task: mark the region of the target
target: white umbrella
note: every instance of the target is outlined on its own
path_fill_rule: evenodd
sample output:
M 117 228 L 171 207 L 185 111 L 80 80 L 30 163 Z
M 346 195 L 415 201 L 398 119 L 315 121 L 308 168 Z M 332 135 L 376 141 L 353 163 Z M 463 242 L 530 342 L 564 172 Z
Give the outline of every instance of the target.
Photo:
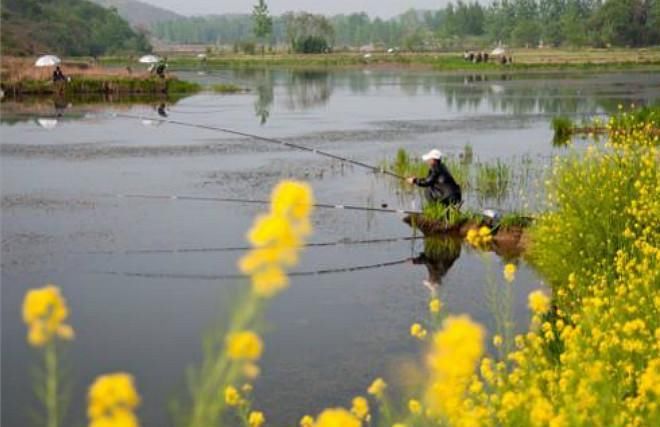
M 51 129 L 55 128 L 58 124 L 58 120 L 57 119 L 43 118 L 37 118 L 37 123 L 42 127 L 46 129 Z
M 199 53 L 197 56 L 197 58 L 202 59 L 207 58 L 207 55 L 204 53 Z
M 501 47 L 496 47 L 491 53 L 491 55 L 495 56 L 502 55 L 506 53 L 505 49 Z
M 139 61 L 140 63 L 151 64 L 157 63 L 160 62 L 160 58 L 158 56 L 152 55 L 145 55 L 141 57 L 140 56 Z
M 45 55 L 40 57 L 39 57 L 35 63 L 35 66 L 40 67 L 44 67 L 55 66 L 61 63 L 61 59 L 56 56 L 52 55 Z

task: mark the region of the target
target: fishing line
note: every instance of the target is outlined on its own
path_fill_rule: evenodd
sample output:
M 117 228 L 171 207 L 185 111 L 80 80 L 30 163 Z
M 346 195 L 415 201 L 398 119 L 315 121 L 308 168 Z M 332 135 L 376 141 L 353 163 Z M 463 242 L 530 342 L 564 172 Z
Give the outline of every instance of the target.
M 181 200 L 211 202 L 219 202 L 240 203 L 266 205 L 272 204 L 270 200 L 264 200 L 237 198 L 228 198 L 204 196 L 178 195 L 142 194 L 115 194 L 106 196 L 120 198 L 134 198 L 160 200 Z M 421 211 L 416 211 L 381 207 L 381 208 L 362 206 L 339 204 L 334 204 L 317 203 L 309 205 L 316 208 L 363 211 L 402 214 L 421 214 Z
M 174 279 L 197 280 L 204 280 L 208 281 L 215 280 L 235 280 L 247 278 L 248 276 L 241 274 L 228 274 L 224 275 L 206 274 L 165 273 L 154 273 L 124 272 L 103 271 L 99 272 L 91 272 L 95 274 L 116 275 L 117 276 L 147 278 L 145 279 Z M 349 267 L 344 267 L 311 271 L 305 271 L 291 272 L 287 274 L 290 277 L 296 277 L 313 276 L 337 273 L 360 271 L 393 266 L 404 264 L 408 262 L 410 258 L 406 258 L 400 260 Z
M 220 247 L 198 248 L 162 249 L 139 249 L 117 250 L 109 250 L 89 251 L 83 253 L 90 254 L 161 254 L 184 253 L 224 252 L 239 252 L 253 249 L 253 246 L 238 246 L 234 247 Z M 305 244 L 300 246 L 305 248 L 314 247 L 328 247 L 337 246 L 364 245 L 380 243 L 391 243 L 395 242 L 420 240 L 424 238 L 423 236 L 408 236 L 406 237 L 398 237 L 362 240 L 345 240 L 322 242 L 314 242 Z
M 194 128 L 216 131 L 248 138 L 264 142 L 266 142 L 316 154 L 321 156 L 348 163 L 368 169 L 375 173 L 380 173 L 404 180 L 406 178 L 380 167 L 373 166 L 363 162 L 343 157 L 324 151 L 292 143 L 278 139 L 265 137 L 257 135 L 221 127 L 200 124 L 196 124 L 167 118 L 159 118 L 119 113 L 112 113 L 113 117 L 118 117 L 137 120 L 150 120 L 159 122 Z

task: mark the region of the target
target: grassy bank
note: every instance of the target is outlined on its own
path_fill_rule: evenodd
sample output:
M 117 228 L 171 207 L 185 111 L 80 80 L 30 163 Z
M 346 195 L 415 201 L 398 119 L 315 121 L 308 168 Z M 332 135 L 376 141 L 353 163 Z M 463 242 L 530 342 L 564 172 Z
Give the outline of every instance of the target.
M 462 52 L 402 53 L 372 53 L 368 58 L 362 53 L 309 54 L 307 55 L 278 53 L 261 55 L 229 54 L 210 54 L 203 62 L 193 54 L 175 53 L 169 55 L 167 61 L 172 68 L 192 68 L 201 67 L 224 68 L 260 68 L 269 67 L 308 68 L 379 67 L 416 67 L 446 71 L 522 71 L 585 70 L 650 69 L 660 69 L 660 49 L 652 49 L 578 49 L 574 50 L 546 49 L 518 49 L 510 52 L 513 64 L 501 65 L 494 57 L 487 63 L 475 63 L 467 62 L 462 59 Z M 126 65 L 131 63 L 128 58 L 114 57 L 107 57 L 102 60 L 103 64 Z
M 0 86 L 6 96 L 13 97 L 31 95 L 61 95 L 65 96 L 96 95 L 118 95 L 123 96 L 138 95 L 177 94 L 191 93 L 201 90 L 201 86 L 197 84 L 180 80 L 176 76 L 170 75 L 163 79 L 155 76 L 145 71 L 134 71 L 129 68 L 109 68 L 101 66 L 97 63 L 79 58 L 75 60 L 65 60 L 61 66 L 69 81 L 53 83 L 51 79 L 52 68 L 35 68 L 32 60 L 23 58 L 3 58 L 0 76 Z
M 41 80 L 25 79 L 0 83 L 0 85 L 6 96 L 41 95 L 81 95 L 85 94 L 126 95 L 163 94 L 174 94 L 191 93 L 201 90 L 201 86 L 197 84 L 180 80 L 174 77 L 169 77 L 165 79 L 156 78 L 128 77 L 95 77 L 80 76 L 71 78 L 71 81 L 54 83 L 49 80 Z

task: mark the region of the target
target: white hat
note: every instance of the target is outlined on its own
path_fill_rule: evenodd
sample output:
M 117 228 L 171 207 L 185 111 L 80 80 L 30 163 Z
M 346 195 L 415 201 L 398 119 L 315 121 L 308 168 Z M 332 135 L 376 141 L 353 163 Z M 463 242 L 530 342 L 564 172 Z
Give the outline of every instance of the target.
M 422 156 L 423 161 L 427 161 L 431 159 L 438 160 L 443 156 L 441 151 L 437 149 L 433 149 L 427 153 Z

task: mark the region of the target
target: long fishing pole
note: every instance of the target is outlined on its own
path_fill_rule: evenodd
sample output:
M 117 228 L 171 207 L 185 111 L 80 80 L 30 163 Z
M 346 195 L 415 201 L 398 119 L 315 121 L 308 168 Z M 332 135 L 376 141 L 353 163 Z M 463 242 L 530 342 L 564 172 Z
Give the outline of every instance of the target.
M 135 277 L 151 279 L 173 279 L 196 280 L 234 280 L 246 278 L 247 276 L 240 274 L 197 274 L 175 273 L 124 272 L 106 271 L 98 271 L 92 273 L 130 277 Z M 287 274 L 291 277 L 312 276 L 329 274 L 334 273 L 350 272 L 380 268 L 404 264 L 408 262 L 410 258 L 406 258 L 399 260 L 363 265 L 325 269 L 312 271 L 294 271 Z
M 109 196 L 120 198 L 132 198 L 162 200 L 183 200 L 209 202 L 218 202 L 239 203 L 252 204 L 267 205 L 272 202 L 268 200 L 263 200 L 239 198 L 229 198 L 205 196 L 177 195 L 145 194 L 115 194 Z M 375 212 L 403 214 L 421 214 L 421 211 L 416 211 L 381 207 L 381 208 L 362 206 L 339 204 L 315 203 L 310 206 L 317 208 L 348 210 Z
M 127 255 L 146 254 L 167 254 L 190 253 L 236 252 L 248 251 L 254 248 L 251 246 L 235 246 L 231 247 L 216 247 L 198 248 L 158 249 L 137 249 L 115 250 L 101 250 L 82 252 L 77 253 L 100 255 L 127 254 Z M 394 237 L 374 239 L 356 240 L 343 240 L 320 242 L 314 242 L 301 245 L 306 248 L 317 247 L 349 246 L 354 245 L 367 245 L 372 244 L 401 242 L 419 240 L 423 239 L 423 236 L 408 236 L 404 237 Z
M 167 118 L 136 115 L 121 113 L 113 113 L 113 116 L 130 119 L 141 120 L 150 120 L 159 122 L 194 128 L 216 131 L 254 139 L 259 141 L 266 142 L 316 154 L 322 156 L 368 169 L 375 173 L 379 173 L 397 178 L 403 180 L 407 178 L 389 171 L 381 167 L 377 167 L 363 162 L 343 157 L 324 151 L 288 142 L 278 139 L 266 137 L 221 127 L 201 124 L 196 124 Z

